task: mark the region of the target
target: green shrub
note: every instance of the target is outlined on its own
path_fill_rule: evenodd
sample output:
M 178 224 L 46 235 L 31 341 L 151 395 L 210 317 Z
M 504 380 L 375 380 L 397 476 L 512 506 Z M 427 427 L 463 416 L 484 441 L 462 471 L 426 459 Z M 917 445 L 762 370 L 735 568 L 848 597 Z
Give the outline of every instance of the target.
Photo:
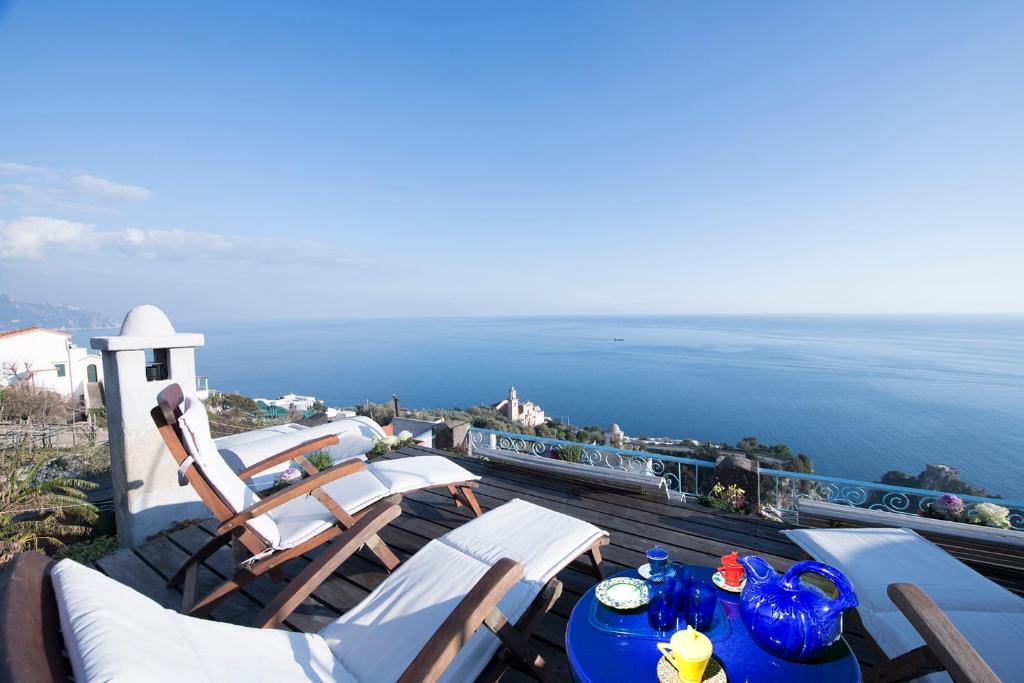
M 71 559 L 84 564 L 96 561 L 119 550 L 119 544 L 116 536 L 101 536 L 96 538 L 66 546 L 57 551 L 54 555 L 55 559 Z
M 0 451 L 0 566 L 18 552 L 29 549 L 38 550 L 42 547 L 61 548 L 65 538 L 89 534 L 98 517 L 96 508 L 88 502 L 83 491 L 96 488 L 92 482 L 66 477 L 44 477 L 41 473 L 48 458 L 24 452 L 24 447 Z
M 578 463 L 583 461 L 584 455 L 584 451 L 581 446 L 573 444 L 559 444 L 558 456 L 560 460 L 571 462 Z
M 333 465 L 332 459 L 329 453 L 325 450 L 318 450 L 304 457 L 319 470 L 325 470 Z

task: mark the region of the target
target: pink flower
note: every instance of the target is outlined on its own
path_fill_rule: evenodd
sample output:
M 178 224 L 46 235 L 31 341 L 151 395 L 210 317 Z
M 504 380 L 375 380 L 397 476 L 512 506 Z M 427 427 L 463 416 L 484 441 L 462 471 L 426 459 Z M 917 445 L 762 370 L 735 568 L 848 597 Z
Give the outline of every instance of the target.
M 956 495 L 947 493 L 942 495 L 936 500 L 935 505 L 936 510 L 942 513 L 950 515 L 958 515 L 963 513 L 964 509 L 964 501 Z
M 302 471 L 295 467 L 289 467 L 281 474 L 280 479 L 285 482 L 289 482 L 294 481 L 300 479 L 302 475 Z

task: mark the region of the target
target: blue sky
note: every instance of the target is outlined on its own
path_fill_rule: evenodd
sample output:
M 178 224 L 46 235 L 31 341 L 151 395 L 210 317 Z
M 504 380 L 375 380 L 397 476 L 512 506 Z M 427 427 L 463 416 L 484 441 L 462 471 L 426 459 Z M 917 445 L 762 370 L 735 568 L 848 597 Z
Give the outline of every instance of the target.
M 69 302 L 119 315 L 135 303 L 156 303 L 178 319 L 504 314 L 967 312 L 1021 312 L 1024 291 L 1024 4 L 1014 2 L 778 3 L 268 3 L 0 2 L 0 289 L 19 299 Z

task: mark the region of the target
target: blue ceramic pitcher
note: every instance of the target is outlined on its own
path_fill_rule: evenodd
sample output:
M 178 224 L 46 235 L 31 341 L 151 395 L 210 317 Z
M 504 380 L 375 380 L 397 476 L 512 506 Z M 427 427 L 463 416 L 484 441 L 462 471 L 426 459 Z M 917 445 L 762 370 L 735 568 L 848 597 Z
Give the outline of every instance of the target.
M 766 561 L 756 556 L 746 556 L 738 560 L 745 570 L 746 583 L 740 597 L 741 615 L 755 642 L 766 651 L 782 658 L 799 661 L 812 659 L 840 638 L 842 630 L 842 611 L 859 605 L 855 593 L 847 578 L 838 570 L 828 565 L 814 561 L 797 562 L 781 578 Z M 799 579 L 803 573 L 816 573 L 834 583 L 839 594 L 832 599 L 819 589 L 802 584 Z

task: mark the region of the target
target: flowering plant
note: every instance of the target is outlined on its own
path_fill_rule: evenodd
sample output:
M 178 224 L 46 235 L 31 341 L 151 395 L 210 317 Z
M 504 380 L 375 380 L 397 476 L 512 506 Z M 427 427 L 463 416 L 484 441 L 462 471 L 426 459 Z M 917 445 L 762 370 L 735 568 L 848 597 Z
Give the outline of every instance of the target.
M 279 480 L 284 483 L 289 483 L 302 478 L 302 472 L 298 467 L 290 466 L 280 475 Z
M 1009 510 L 1005 507 L 990 503 L 978 503 L 974 509 L 974 523 L 997 528 L 1006 529 L 1012 528 L 1009 518 Z
M 951 521 L 963 522 L 968 521 L 965 516 L 965 505 L 963 500 L 954 494 L 946 493 L 938 497 L 934 502 L 928 503 L 921 509 L 921 516 L 946 520 Z
M 721 484 L 716 482 L 709 492 L 701 497 L 700 501 L 703 505 L 717 509 L 737 513 L 747 513 L 747 505 L 745 495 L 745 490 L 734 484 L 726 487 Z
M 408 444 L 412 441 L 413 437 L 412 433 L 406 430 L 402 430 L 397 436 L 392 435 L 381 438 L 375 440 L 373 446 L 367 454 L 371 458 L 381 456 Z

